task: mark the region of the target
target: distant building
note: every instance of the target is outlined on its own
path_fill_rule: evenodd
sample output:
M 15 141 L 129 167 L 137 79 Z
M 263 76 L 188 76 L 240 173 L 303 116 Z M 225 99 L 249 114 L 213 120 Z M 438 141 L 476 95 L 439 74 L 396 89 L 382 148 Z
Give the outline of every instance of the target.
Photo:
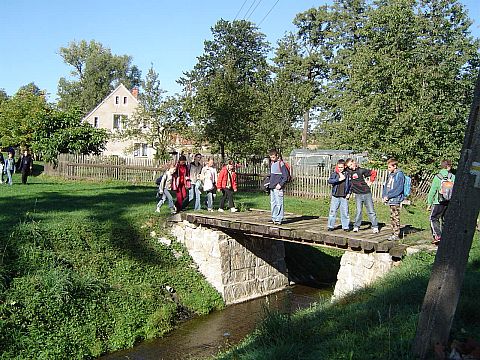
M 368 161 L 368 156 L 366 152 L 358 153 L 352 150 L 341 150 L 319 149 L 315 150 L 305 149 L 294 149 L 290 154 L 290 159 L 293 165 L 297 165 L 325 167 L 330 168 L 335 166 L 336 162 L 340 159 L 352 158 L 360 164 Z

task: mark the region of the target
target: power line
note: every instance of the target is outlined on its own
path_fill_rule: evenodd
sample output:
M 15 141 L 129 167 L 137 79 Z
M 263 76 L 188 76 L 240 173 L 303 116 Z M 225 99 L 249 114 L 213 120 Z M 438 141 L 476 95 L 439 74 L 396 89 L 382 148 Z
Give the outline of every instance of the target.
M 247 10 L 244 16 L 243 17 L 244 21 L 246 18 L 246 16 L 249 12 L 252 7 L 256 2 L 258 0 L 253 0 L 252 4 L 250 6 Z
M 277 0 L 275 3 L 270 9 L 267 13 L 258 24 L 257 26 L 260 26 L 265 19 L 267 18 L 270 13 L 280 0 Z
M 248 0 L 244 0 L 244 1 L 241 7 L 238 11 L 236 15 L 235 16 L 234 21 L 236 20 L 239 14 L 243 8 L 247 1 Z
M 259 0 L 259 1 L 252 11 L 248 16 L 247 19 L 250 18 L 255 11 L 262 1 L 263 0 Z

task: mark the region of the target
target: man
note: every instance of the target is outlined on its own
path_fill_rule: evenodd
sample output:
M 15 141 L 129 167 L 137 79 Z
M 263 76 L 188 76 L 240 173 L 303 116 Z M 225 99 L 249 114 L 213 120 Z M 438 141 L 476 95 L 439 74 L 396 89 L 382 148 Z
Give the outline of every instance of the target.
M 284 162 L 280 158 L 279 153 L 275 149 L 269 150 L 270 164 L 270 173 L 269 175 L 270 181 L 269 185 L 271 202 L 271 212 L 272 220 L 271 220 L 274 224 L 281 225 L 284 217 L 284 198 L 283 189 L 288 179 L 288 173 Z
M 446 211 L 449 203 L 449 198 L 445 199 L 446 195 L 441 194 L 442 190 L 442 183 L 445 189 L 446 182 L 449 182 L 449 187 L 452 187 L 455 177 L 451 172 L 451 161 L 445 159 L 440 162 L 441 169 L 437 175 L 433 179 L 427 198 L 427 210 L 431 210 L 430 221 L 433 240 L 432 239 L 432 244 L 438 244 L 441 240 L 444 217 Z
M 392 235 L 387 239 L 393 241 L 398 241 L 400 238 L 400 214 L 401 204 L 404 199 L 405 195 L 404 193 L 405 177 L 404 173 L 398 168 L 398 161 L 391 157 L 387 162 L 388 174 L 383 189 L 382 196 L 384 203 L 388 205 L 390 210 L 390 218 L 392 229 Z
M 18 168 L 22 175 L 21 180 L 22 178 L 22 184 L 27 184 L 27 179 L 28 177 L 31 173 L 33 166 L 33 161 L 31 156 L 28 151 L 29 150 L 24 150 L 24 154 L 21 157 L 18 162 Z
M 337 163 L 335 168 L 327 182 L 332 185 L 332 193 L 329 214 L 327 228 L 328 231 L 333 231 L 335 227 L 336 215 L 339 208 L 340 208 L 340 214 L 342 229 L 345 231 L 349 231 L 350 221 L 349 217 L 348 200 L 350 193 L 350 182 L 345 167 L 345 160 L 341 159 Z
M 353 231 L 358 233 L 362 220 L 362 214 L 363 206 L 364 204 L 371 224 L 373 233 L 378 233 L 379 231 L 377 217 L 374 209 L 373 200 L 370 188 L 370 186 L 375 179 L 377 174 L 375 170 L 366 169 L 359 167 L 353 159 L 350 158 L 345 161 L 348 169 L 348 173 L 351 183 L 351 192 L 355 194 L 356 206 L 356 213 Z
M 195 198 L 195 202 L 194 209 L 196 211 L 201 210 L 200 195 L 201 194 L 200 189 L 201 182 L 200 175 L 203 167 L 201 163 L 202 155 L 198 153 L 194 155 L 194 161 L 190 165 L 190 172 L 191 186 L 189 190 L 189 203 Z

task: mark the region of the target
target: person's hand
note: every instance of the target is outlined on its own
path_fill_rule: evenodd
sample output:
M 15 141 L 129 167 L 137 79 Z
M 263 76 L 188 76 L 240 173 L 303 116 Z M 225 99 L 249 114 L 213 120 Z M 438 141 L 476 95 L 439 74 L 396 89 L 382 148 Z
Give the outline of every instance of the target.
M 368 180 L 367 178 L 366 182 L 369 187 L 373 184 L 372 183 L 369 178 Z
M 237 192 L 237 189 L 232 190 L 235 192 Z
M 345 175 L 342 173 L 340 173 L 339 176 L 339 181 L 343 181 L 345 179 Z
M 281 188 L 280 184 L 277 184 L 275 188 L 275 189 L 280 190 Z
M 386 204 L 388 201 L 388 197 L 383 197 L 383 200 Z
M 431 205 L 427 205 L 427 211 L 431 211 L 432 206 Z

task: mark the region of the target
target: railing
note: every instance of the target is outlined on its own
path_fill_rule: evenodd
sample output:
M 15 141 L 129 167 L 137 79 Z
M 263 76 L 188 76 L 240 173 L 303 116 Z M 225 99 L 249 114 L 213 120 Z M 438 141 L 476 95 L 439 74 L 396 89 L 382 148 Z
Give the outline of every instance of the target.
M 161 162 L 150 159 L 123 158 L 115 156 L 97 156 L 62 154 L 58 158 L 58 164 L 56 168 L 50 165 L 45 166 L 46 174 L 72 179 L 90 179 L 105 180 L 109 179 L 120 180 L 137 183 L 151 183 L 164 172 L 171 162 Z M 308 198 L 322 198 L 330 196 L 332 187 L 327 182 L 332 170 L 326 167 L 291 165 L 292 181 L 287 184 L 285 191 L 286 195 Z M 257 191 L 261 189 L 263 180 L 269 171 L 265 164 L 254 164 L 242 163 L 237 170 L 238 187 L 240 191 Z M 421 181 L 413 186 L 412 196 L 424 198 L 427 194 L 434 175 L 429 174 L 421 177 Z M 387 176 L 387 170 L 377 170 L 377 178 L 372 185 L 371 189 L 374 200 L 379 201 L 381 198 L 383 185 Z

